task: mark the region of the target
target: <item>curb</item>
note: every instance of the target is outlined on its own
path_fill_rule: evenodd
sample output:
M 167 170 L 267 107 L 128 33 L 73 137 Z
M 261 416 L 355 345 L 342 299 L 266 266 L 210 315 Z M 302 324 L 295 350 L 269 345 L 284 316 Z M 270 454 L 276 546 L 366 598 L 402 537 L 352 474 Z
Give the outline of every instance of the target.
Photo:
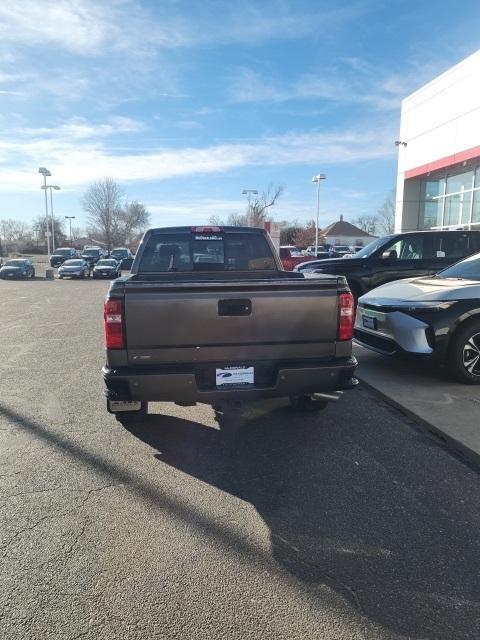
M 357 372 L 356 374 L 362 384 L 375 395 L 393 407 L 413 422 L 413 427 L 419 431 L 425 434 L 443 448 L 466 464 L 474 467 L 475 471 L 480 471 L 480 454 L 445 432 L 434 424 L 426 420 L 368 382 L 363 379 Z

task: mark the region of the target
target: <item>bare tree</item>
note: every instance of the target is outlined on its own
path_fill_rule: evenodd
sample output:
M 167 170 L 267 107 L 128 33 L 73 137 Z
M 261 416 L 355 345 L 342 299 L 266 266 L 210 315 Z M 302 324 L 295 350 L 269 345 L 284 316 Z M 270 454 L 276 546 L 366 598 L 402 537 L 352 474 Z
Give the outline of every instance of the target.
M 280 196 L 283 194 L 284 188 L 283 186 L 276 186 L 278 187 L 269 186 L 267 190 L 250 202 L 250 203 L 247 209 L 247 219 L 250 226 L 257 227 L 263 226 L 263 223 L 268 220 L 268 213 L 267 209 L 275 205 Z
M 45 216 L 39 216 L 33 220 L 33 229 L 35 232 L 37 239 L 39 238 L 42 245 L 44 245 L 47 231 L 47 222 Z M 64 231 L 63 220 L 54 216 L 53 224 L 54 222 L 54 233 L 57 247 L 61 246 L 65 241 L 66 237 Z M 48 230 L 51 231 L 51 219 L 48 220 Z
M 224 224 L 221 218 L 217 215 L 211 215 L 208 220 L 209 224 L 213 226 L 220 226 Z
M 298 247 L 306 247 L 315 244 L 316 230 L 316 225 L 315 220 L 309 220 L 305 226 L 295 233 L 293 240 L 294 240 L 294 244 Z
M 71 234 L 72 238 L 72 242 L 76 242 L 79 239 L 83 237 L 84 233 L 83 229 L 81 227 L 73 226 L 72 225 Z
M 150 222 L 150 215 L 143 203 L 136 201 L 122 201 L 122 191 L 119 185 L 109 177 L 101 181 L 93 183 L 88 189 L 84 196 L 82 204 L 84 209 L 87 213 L 87 233 L 98 241 L 104 243 L 109 250 L 115 245 L 128 245 L 143 232 Z
M 227 220 L 227 224 L 230 226 L 247 226 L 248 224 L 248 214 L 232 213 L 228 216 Z
M 5 252 L 13 251 L 17 249 L 19 243 L 25 239 L 27 233 L 29 233 L 28 227 L 25 222 L 12 219 L 2 219 L 0 222 L 0 235 L 2 239 Z
M 12 219 L 2 219 L 0 222 L 0 226 L 1 234 L 3 238 L 5 243 L 11 242 L 15 242 L 21 239 L 25 233 L 27 229 L 27 225 L 23 222 Z
M 112 249 L 112 244 L 115 242 L 121 220 L 122 211 L 121 207 L 122 191 L 119 185 L 111 178 L 106 177 L 103 180 L 95 182 L 88 188 L 83 198 L 82 203 L 83 207 L 87 214 L 87 219 L 88 223 L 91 228 L 99 231 L 105 240 L 108 250 Z
M 379 221 L 377 216 L 373 215 L 361 215 L 356 218 L 352 223 L 367 233 L 371 235 L 376 235 L 378 231 Z
M 378 224 L 378 229 L 383 235 L 393 233 L 395 228 L 395 191 L 393 188 L 377 212 Z
M 134 236 L 136 236 L 150 225 L 150 215 L 145 206 L 136 200 L 131 202 L 125 202 L 122 208 L 120 216 L 120 226 L 119 233 L 120 237 L 117 239 L 122 241 L 122 244 L 131 242 Z

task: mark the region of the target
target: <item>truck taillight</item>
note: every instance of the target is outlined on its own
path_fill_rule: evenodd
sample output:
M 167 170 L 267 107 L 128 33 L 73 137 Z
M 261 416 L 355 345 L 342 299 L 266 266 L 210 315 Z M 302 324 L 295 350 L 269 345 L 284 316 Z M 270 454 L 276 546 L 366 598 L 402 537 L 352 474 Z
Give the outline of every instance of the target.
M 354 304 L 354 299 L 352 293 L 339 293 L 338 308 L 338 340 L 342 341 L 351 340 L 353 336 L 355 315 Z
M 106 300 L 104 304 L 104 321 L 105 347 L 108 349 L 122 349 L 125 347 L 123 313 L 123 303 L 119 300 Z

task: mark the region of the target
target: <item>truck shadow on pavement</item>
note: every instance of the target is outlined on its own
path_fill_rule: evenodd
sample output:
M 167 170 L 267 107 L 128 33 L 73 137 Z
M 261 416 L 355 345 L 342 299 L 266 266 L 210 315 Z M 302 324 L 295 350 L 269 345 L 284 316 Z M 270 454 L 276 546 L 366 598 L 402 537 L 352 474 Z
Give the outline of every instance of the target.
M 298 414 L 277 403 L 258 403 L 244 409 L 227 408 L 216 416 L 219 429 L 171 416 L 150 414 L 138 425 L 125 427 L 135 436 L 152 447 L 158 460 L 252 504 L 269 528 L 273 555 L 277 562 L 321 598 L 320 585 L 328 585 L 349 600 L 360 613 L 387 628 L 412 638 L 457 639 L 480 637 L 480 561 L 478 492 L 458 498 L 458 490 L 467 474 L 470 484 L 478 487 L 478 475 L 412 429 L 388 408 L 378 405 L 377 409 L 388 420 L 379 427 L 371 416 L 372 399 L 362 392 L 355 418 L 343 402 L 318 414 Z

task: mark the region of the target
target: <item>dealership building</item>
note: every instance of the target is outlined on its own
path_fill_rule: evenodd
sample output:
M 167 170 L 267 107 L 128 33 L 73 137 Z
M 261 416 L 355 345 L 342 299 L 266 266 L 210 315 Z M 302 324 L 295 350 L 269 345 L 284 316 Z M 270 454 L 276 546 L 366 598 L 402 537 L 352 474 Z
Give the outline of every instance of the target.
M 397 144 L 399 149 L 395 222 L 396 231 L 439 228 L 445 229 L 462 228 L 480 229 L 480 50 L 439 76 L 402 101 L 400 132 Z

